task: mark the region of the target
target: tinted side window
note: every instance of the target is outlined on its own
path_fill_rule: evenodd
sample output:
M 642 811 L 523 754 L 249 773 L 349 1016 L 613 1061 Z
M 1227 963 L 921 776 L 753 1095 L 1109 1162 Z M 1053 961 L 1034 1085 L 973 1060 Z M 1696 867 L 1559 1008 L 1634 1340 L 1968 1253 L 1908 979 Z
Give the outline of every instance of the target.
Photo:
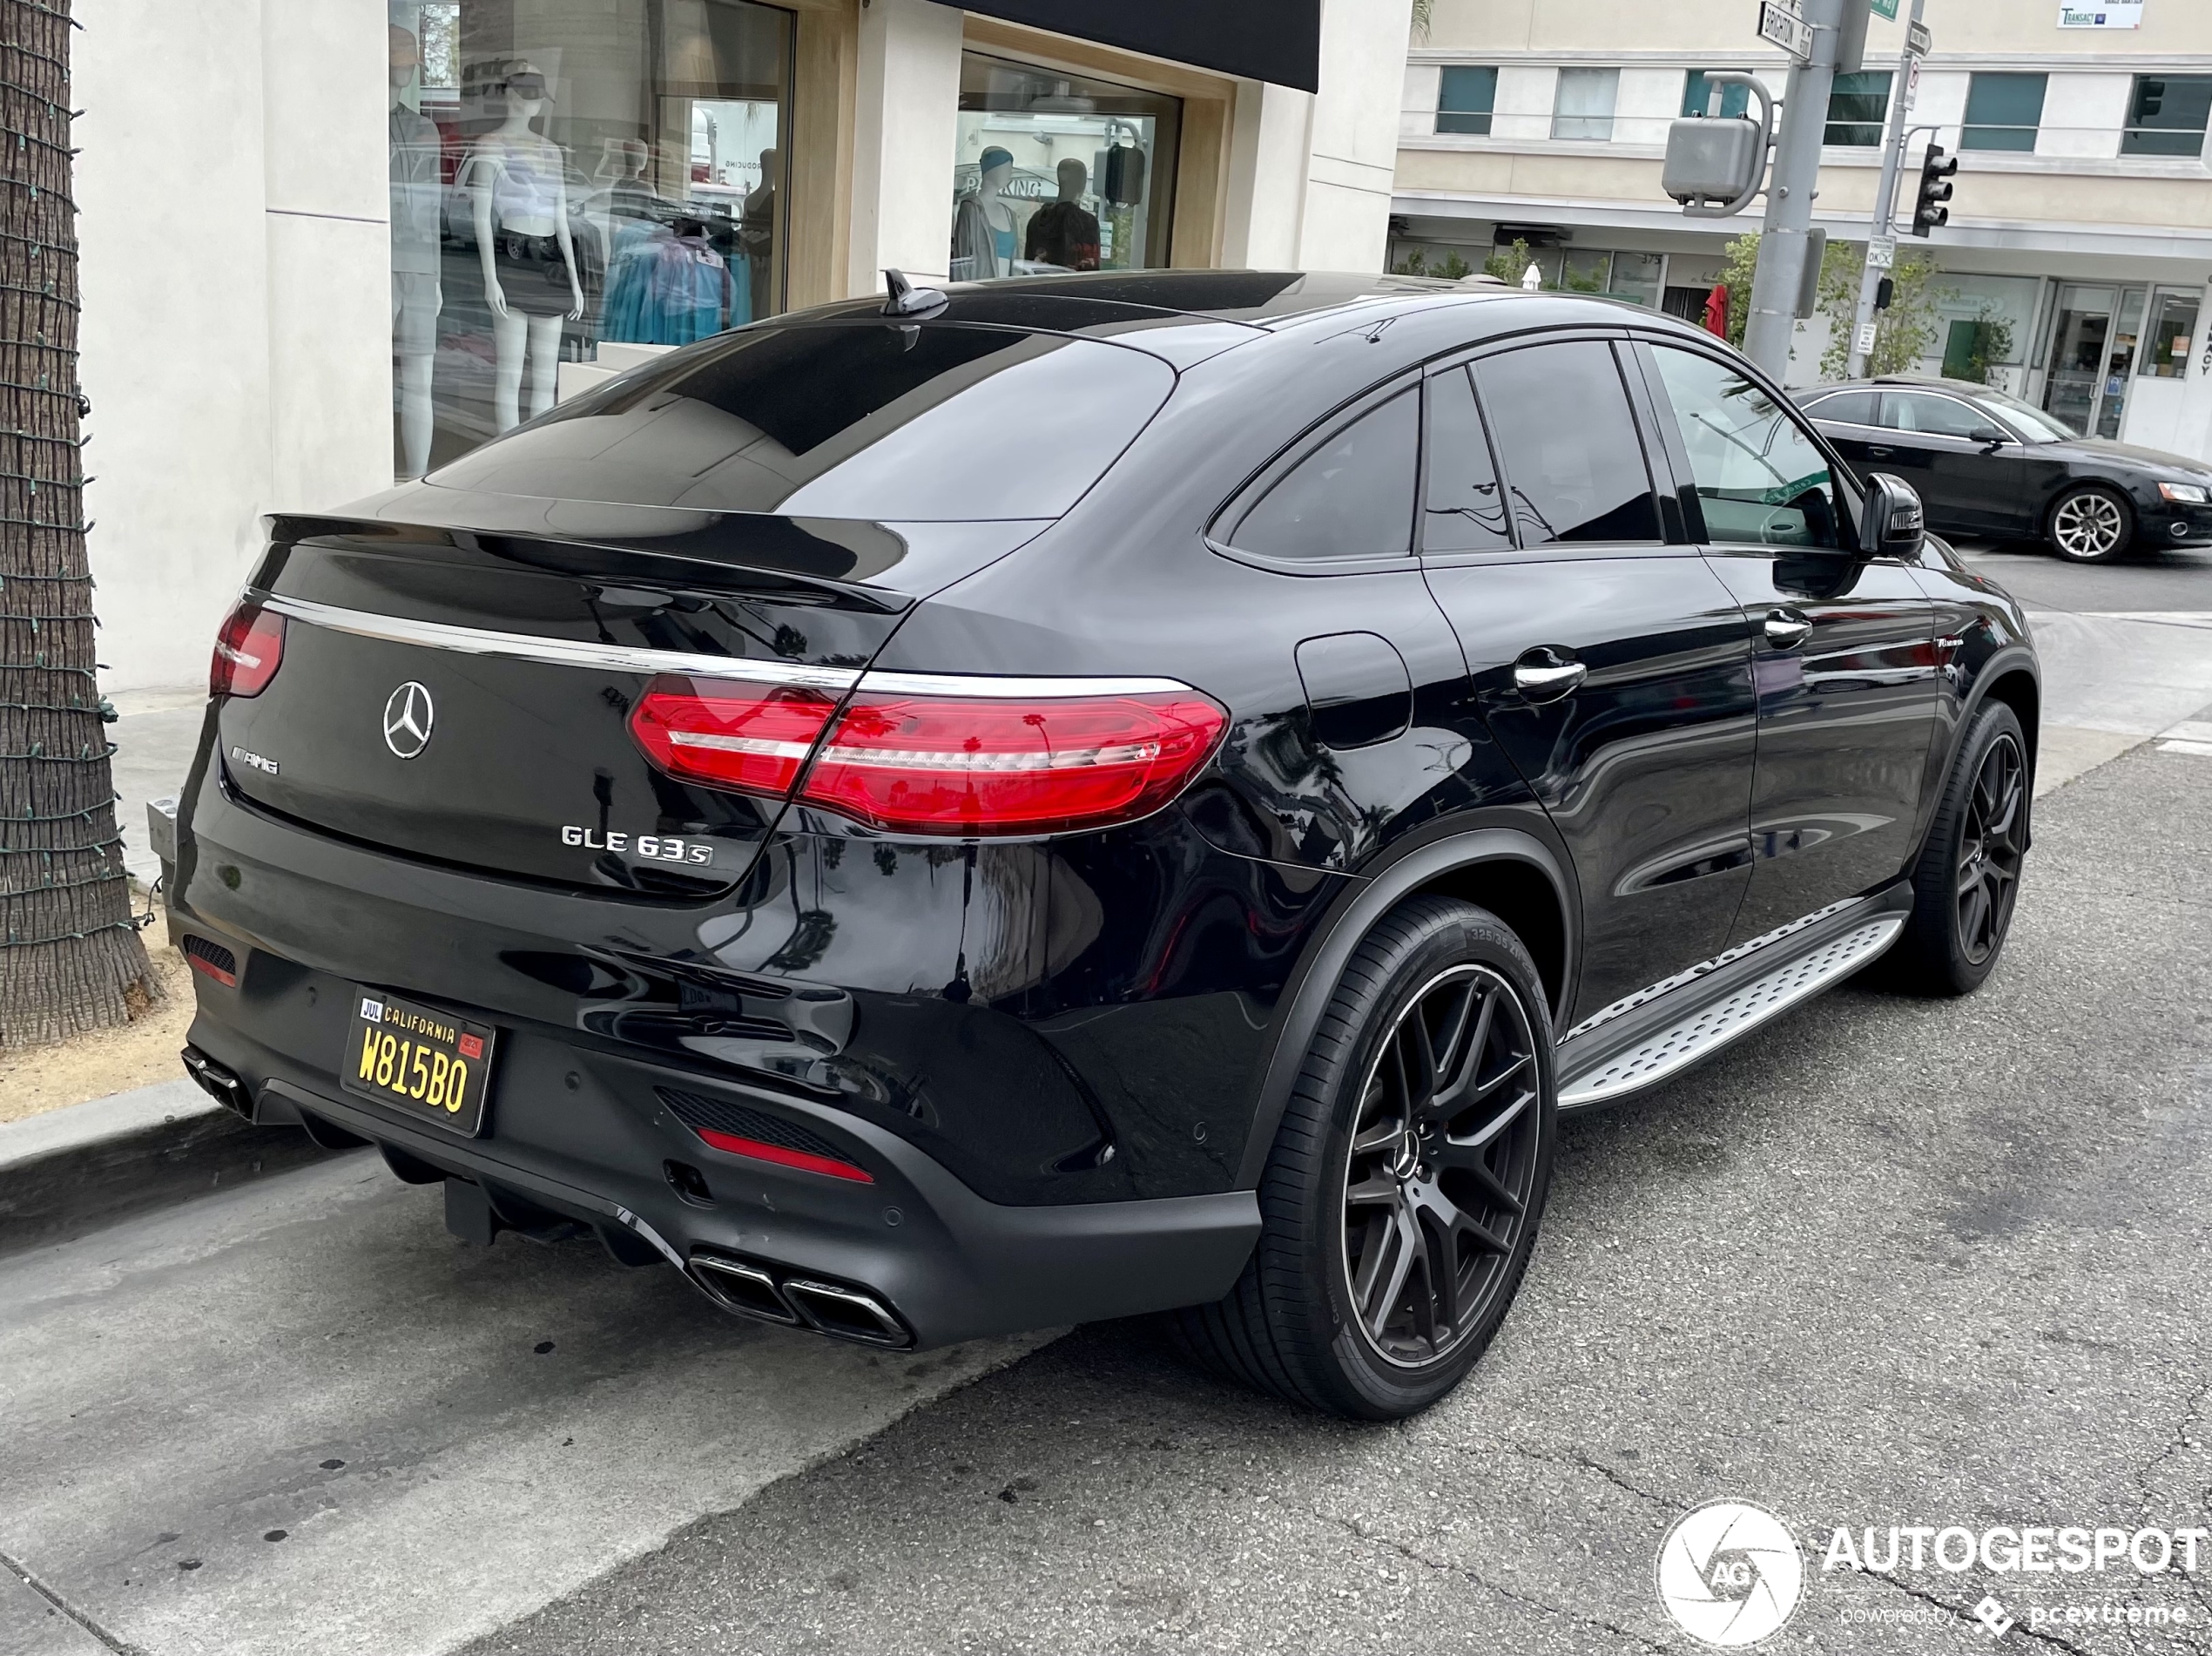
M 1825 456 L 1788 412 L 1753 382 L 1710 357 L 1656 346 L 1652 352 L 1686 450 L 1711 542 L 1768 545 L 1836 547 L 1843 544 L 1836 485 Z
M 1658 540 L 1661 531 L 1644 456 L 1611 348 L 1601 341 L 1573 341 L 1515 350 L 1477 363 L 1474 374 L 1497 439 L 1498 455 L 1522 545 Z
M 1995 422 L 1964 403 L 1948 397 L 1908 393 L 1892 393 L 1885 398 L 1889 406 L 1884 424 L 1899 430 L 1967 439 L 1974 430 Z
M 1239 549 L 1273 558 L 1305 560 L 1410 554 L 1419 437 L 1418 395 L 1410 389 L 1331 435 L 1281 477 L 1238 524 L 1230 539 Z
M 1491 449 L 1467 369 L 1456 367 L 1428 380 L 1427 471 L 1422 545 L 1429 552 L 1499 550 L 1513 544 Z
M 927 323 L 905 328 L 856 324 L 747 328 L 693 346 L 569 404 L 431 474 L 431 483 L 506 494 L 712 510 L 902 521 L 1052 517 L 1065 512 L 1103 475 L 1167 399 L 1175 375 L 1159 358 L 1126 348 L 1042 334 Z
M 1816 420 L 1870 427 L 1877 423 L 1878 395 L 1869 390 L 1841 393 L 1821 399 L 1811 405 L 1807 411 Z

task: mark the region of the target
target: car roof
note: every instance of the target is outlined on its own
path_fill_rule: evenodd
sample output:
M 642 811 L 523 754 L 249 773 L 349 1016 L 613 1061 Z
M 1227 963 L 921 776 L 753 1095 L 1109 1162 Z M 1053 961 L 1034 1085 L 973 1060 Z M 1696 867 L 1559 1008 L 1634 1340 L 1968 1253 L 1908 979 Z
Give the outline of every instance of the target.
M 1988 394 L 1992 388 L 1982 384 L 1940 376 L 1901 374 L 1867 377 L 1806 388 L 1802 395 L 1824 397 L 1838 391 L 1883 389 L 1906 389 L 1944 392 L 1969 397 Z
M 1113 337 L 1129 344 L 1147 330 L 1224 322 L 1252 330 L 1251 337 L 1307 325 L 1339 314 L 1363 321 L 1447 306 L 1462 308 L 1492 325 L 1470 328 L 1477 335 L 1581 322 L 1619 325 L 1627 311 L 1642 325 L 1710 339 L 1702 329 L 1643 307 L 1597 296 L 1551 292 L 1530 294 L 1480 275 L 1457 281 L 1386 274 L 1207 269 L 1109 272 L 1012 278 L 944 285 L 947 303 L 917 321 L 1008 327 Z M 883 299 L 869 295 L 766 320 L 766 326 L 881 319 Z

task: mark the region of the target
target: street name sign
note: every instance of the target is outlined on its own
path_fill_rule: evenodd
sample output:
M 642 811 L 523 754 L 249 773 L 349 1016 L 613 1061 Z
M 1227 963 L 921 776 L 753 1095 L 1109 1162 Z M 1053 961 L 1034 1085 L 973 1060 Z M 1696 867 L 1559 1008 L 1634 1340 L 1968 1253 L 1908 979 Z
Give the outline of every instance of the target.
M 1813 30 L 1794 6 L 1777 0 L 1763 0 L 1760 11 L 1758 32 L 1761 37 L 1796 57 L 1804 59 L 1811 57 Z

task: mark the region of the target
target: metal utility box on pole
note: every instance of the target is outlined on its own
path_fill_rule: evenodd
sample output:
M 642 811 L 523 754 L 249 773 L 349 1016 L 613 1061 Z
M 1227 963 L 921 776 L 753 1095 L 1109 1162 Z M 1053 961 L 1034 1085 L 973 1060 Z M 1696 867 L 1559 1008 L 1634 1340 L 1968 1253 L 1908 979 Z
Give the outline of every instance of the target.
M 1781 381 L 1786 370 L 1805 277 L 1812 209 L 1845 6 L 1865 9 L 1870 0 L 1805 0 L 1797 39 L 1810 49 L 1794 63 L 1788 78 L 1743 346 L 1746 354 L 1772 377 Z M 1777 0 L 1765 0 L 1761 32 L 1773 39 L 1781 30 L 1770 30 L 1766 16 L 1777 10 Z
M 1922 21 L 1925 0 L 1912 0 L 1905 45 L 1892 87 L 1884 158 L 1845 368 L 1845 378 L 1861 377 L 1877 339 L 1877 294 L 1895 264 L 1894 212 L 1907 134 L 1906 125 L 1919 59 L 1927 52 L 1932 40 Z M 1895 17 L 1897 0 L 1890 0 L 1885 16 Z

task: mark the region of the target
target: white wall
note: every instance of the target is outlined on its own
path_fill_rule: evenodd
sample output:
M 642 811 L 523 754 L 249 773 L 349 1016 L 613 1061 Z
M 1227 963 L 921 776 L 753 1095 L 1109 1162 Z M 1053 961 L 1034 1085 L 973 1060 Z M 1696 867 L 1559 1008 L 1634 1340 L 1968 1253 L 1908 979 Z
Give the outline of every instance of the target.
M 861 294 L 882 291 L 882 269 L 894 267 L 918 280 L 945 281 L 950 253 L 962 18 L 960 10 L 926 0 L 873 0 L 860 14 L 853 199 L 851 291 Z
M 84 114 L 76 124 L 81 260 L 83 382 L 92 401 L 86 504 L 106 689 L 182 684 L 204 677 L 214 625 L 257 548 L 253 505 L 268 488 L 269 430 L 260 0 L 207 0 L 186 8 L 154 0 L 109 0 L 78 9 L 84 27 L 73 37 L 73 92 Z
M 2053 73 L 2049 77 L 2036 148 L 2038 155 L 2097 159 L 2116 158 L 2132 93 L 2133 76 L 2128 73 Z
M 87 504 L 107 690 L 140 689 L 203 681 L 214 625 L 261 550 L 264 511 L 334 504 L 388 484 L 392 442 L 381 0 L 102 0 L 79 9 L 72 78 L 80 108 L 76 185 L 82 253 L 84 384 L 93 401 Z
M 1299 243 L 1299 261 L 1305 268 L 1379 271 L 1383 265 L 1395 170 L 1399 118 L 1411 24 L 1411 0 L 1323 0 L 1319 87 L 1312 102 L 1307 181 Z
M 1549 139 L 1559 75 L 1556 66 L 1508 64 L 1500 68 L 1494 106 L 1492 137 L 1502 139 Z

